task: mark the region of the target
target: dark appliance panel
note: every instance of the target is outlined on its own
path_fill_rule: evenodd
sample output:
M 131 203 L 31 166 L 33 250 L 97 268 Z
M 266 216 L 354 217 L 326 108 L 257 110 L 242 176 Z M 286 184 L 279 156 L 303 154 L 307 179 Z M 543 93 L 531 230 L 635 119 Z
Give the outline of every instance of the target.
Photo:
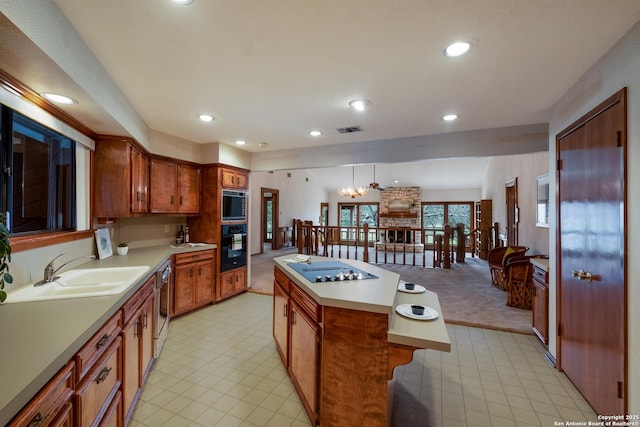
M 245 266 L 247 261 L 247 224 L 239 224 L 237 225 L 222 225 L 221 240 L 221 271 L 225 271 Z

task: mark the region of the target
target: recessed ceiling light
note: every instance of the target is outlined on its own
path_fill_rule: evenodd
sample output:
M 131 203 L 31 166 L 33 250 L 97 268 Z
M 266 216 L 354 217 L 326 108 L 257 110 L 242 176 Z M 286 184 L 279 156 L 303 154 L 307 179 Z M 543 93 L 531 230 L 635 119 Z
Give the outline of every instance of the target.
M 364 111 L 367 107 L 371 105 L 371 101 L 370 101 L 366 99 L 358 99 L 356 100 L 352 100 L 349 104 L 352 108 L 358 111 Z
M 317 130 L 313 130 L 309 132 L 310 135 L 316 137 L 322 135 L 322 132 Z
M 178 4 L 184 5 L 188 5 L 192 4 L 194 0 L 171 0 L 173 3 Z
M 266 148 L 268 145 L 268 143 L 266 142 L 261 142 L 260 144 L 259 142 L 259 147 L 262 148 Z M 271 173 L 273 173 L 272 171 Z
M 198 117 L 201 121 L 206 122 L 210 122 L 214 120 L 214 118 L 212 115 L 206 114 L 202 114 L 198 115 Z
M 395 183 L 399 183 L 399 180 L 398 179 L 394 179 L 393 182 Z
M 456 114 L 449 114 L 442 117 L 442 119 L 446 121 L 453 121 L 457 119 L 458 117 L 458 115 Z
M 66 96 L 58 94 L 52 93 L 42 93 L 41 95 L 48 100 L 59 104 L 70 105 L 75 104 L 78 102 L 76 100 Z
M 468 52 L 471 46 L 470 42 L 455 42 L 446 48 L 443 53 L 446 56 L 451 57 L 455 57 L 463 55 Z
M 237 145 L 245 145 L 246 143 L 246 141 L 242 140 L 236 140 L 235 143 Z

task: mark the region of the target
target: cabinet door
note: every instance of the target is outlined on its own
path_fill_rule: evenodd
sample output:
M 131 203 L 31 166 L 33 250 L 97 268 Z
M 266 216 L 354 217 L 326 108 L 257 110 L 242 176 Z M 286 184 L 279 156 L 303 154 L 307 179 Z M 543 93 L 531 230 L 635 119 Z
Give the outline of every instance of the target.
M 230 272 L 225 272 L 221 273 L 220 278 L 220 299 L 225 298 L 234 294 L 234 290 L 235 276 L 233 271 L 228 271 Z
M 179 197 L 177 207 L 177 211 L 181 213 L 198 213 L 200 208 L 200 169 L 196 167 L 187 165 L 178 165 L 178 181 Z
M 195 263 L 180 265 L 175 267 L 173 302 L 174 313 L 179 314 L 192 308 L 195 300 L 195 282 L 196 278 L 194 273 L 195 267 Z
M 196 305 L 200 305 L 214 302 L 214 291 L 213 268 L 213 264 L 211 260 L 208 261 L 197 263 L 196 267 L 197 271 L 196 290 Z
M 222 176 L 222 186 L 225 187 L 235 188 L 236 186 L 236 172 L 232 170 L 227 169 L 223 169 L 221 170 Z
M 246 174 L 239 172 L 236 175 L 236 187 L 241 188 L 247 188 L 248 186 L 248 178 Z
M 152 364 L 154 357 L 154 343 L 155 319 L 153 314 L 155 293 L 151 293 L 143 303 L 141 309 L 141 321 L 142 325 L 140 357 L 141 366 L 140 375 L 140 386 L 141 388 Z
M 124 327 L 121 334 L 123 338 L 122 343 L 123 367 L 122 389 L 123 395 L 123 399 L 124 417 L 127 418 L 131 409 L 140 385 L 140 367 L 139 363 L 140 357 L 140 347 L 141 321 L 140 311 L 138 311 Z
M 131 152 L 131 213 L 146 213 L 147 211 L 148 197 L 149 165 L 147 157 L 139 150 L 132 147 Z
M 285 368 L 289 368 L 288 359 L 288 330 L 289 308 L 289 297 L 287 294 L 277 282 L 274 282 L 273 318 L 273 336 L 276 343 L 276 347 L 283 361 Z
M 533 330 L 542 342 L 546 345 L 548 344 L 548 288 L 542 283 L 534 279 L 533 318 Z
M 150 163 L 150 211 L 154 213 L 172 213 L 176 211 L 177 195 L 176 189 L 177 177 L 177 171 L 176 164 L 171 162 L 156 159 L 152 159 Z
M 247 289 L 246 270 L 246 268 L 242 268 L 234 270 L 234 293 L 238 293 L 246 289 Z
M 320 327 L 308 317 L 294 301 L 290 299 L 290 349 L 289 372 L 300 393 L 304 405 L 308 407 L 312 418 L 312 424 L 316 424 L 318 409 L 318 401 L 320 354 Z

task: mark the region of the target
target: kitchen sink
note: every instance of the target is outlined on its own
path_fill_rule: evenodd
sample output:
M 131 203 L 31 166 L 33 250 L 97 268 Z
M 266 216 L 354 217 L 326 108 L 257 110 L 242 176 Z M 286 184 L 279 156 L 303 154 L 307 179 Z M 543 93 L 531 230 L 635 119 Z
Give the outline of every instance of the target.
M 14 290 L 7 289 L 7 298 L 5 303 L 12 303 L 90 297 L 119 294 L 125 291 L 142 277 L 150 268 L 149 266 L 130 266 L 127 267 L 75 269 L 60 273 L 56 280 L 39 286 L 28 285 Z

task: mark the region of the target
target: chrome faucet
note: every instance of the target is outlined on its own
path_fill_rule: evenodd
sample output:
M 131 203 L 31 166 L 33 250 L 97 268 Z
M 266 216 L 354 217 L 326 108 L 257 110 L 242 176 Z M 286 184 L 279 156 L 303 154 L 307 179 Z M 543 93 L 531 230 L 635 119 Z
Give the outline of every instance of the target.
M 36 286 L 40 286 L 58 279 L 60 277 L 54 275 L 64 267 L 73 262 L 84 259 L 95 259 L 95 255 L 88 255 L 75 258 L 64 263 L 57 268 L 54 269 L 53 265 L 56 260 L 66 254 L 61 254 L 57 256 L 46 265 L 44 271 L 44 278 L 33 285 Z

